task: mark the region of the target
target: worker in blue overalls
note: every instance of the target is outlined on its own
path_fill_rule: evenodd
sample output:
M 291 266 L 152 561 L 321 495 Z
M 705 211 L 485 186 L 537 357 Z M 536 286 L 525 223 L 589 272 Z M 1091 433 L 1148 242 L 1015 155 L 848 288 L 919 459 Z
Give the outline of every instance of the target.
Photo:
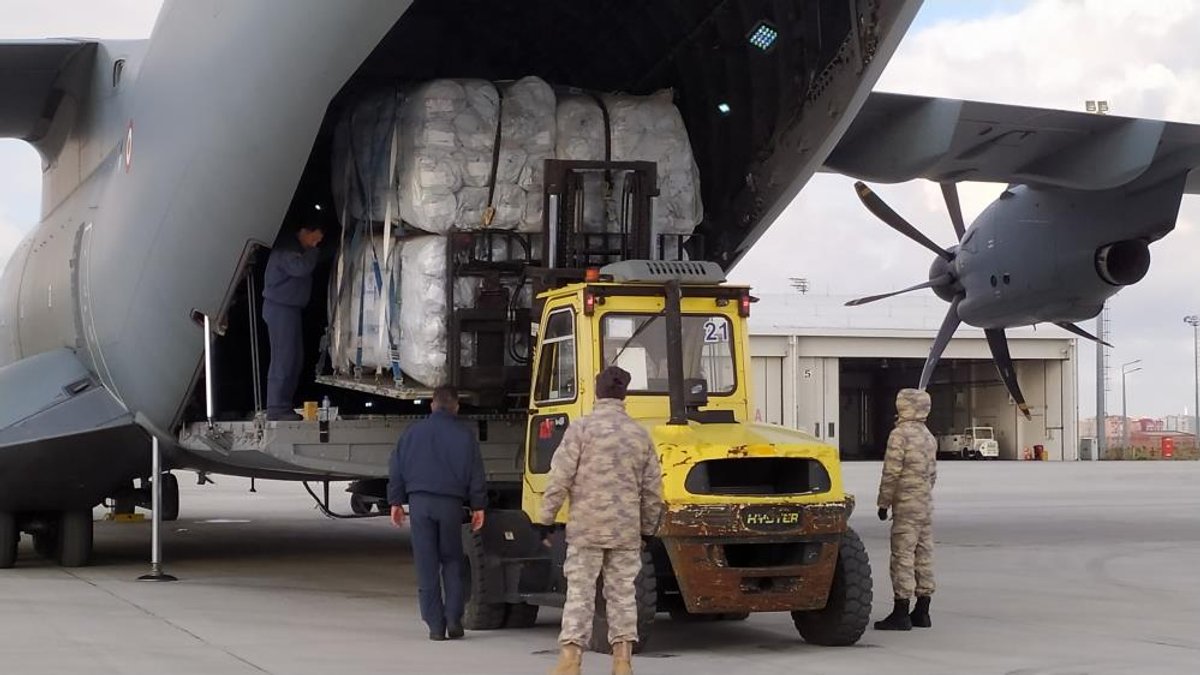
M 319 259 L 319 246 L 324 237 L 323 226 L 314 222 L 305 222 L 299 226 L 284 232 L 274 246 L 267 263 L 264 283 L 262 316 L 268 327 L 270 356 L 267 384 L 267 420 L 298 420 L 302 417 L 294 412 L 293 398 L 298 386 L 303 365 L 302 311 L 308 304 L 311 294 L 313 273 Z

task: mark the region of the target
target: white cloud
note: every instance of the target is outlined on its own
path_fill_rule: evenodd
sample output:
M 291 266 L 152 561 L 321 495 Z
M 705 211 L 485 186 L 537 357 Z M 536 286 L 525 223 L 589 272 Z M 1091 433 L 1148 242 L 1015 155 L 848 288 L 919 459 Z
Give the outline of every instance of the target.
M 1146 3 L 1087 0 L 1037 0 L 977 19 L 940 21 L 907 35 L 879 82 L 880 90 L 1079 110 L 1087 99 L 1108 99 L 1112 114 L 1200 123 L 1200 53 L 1194 49 L 1195 26 L 1200 25 L 1200 2 L 1183 0 Z M 817 176 L 732 275 L 766 290 L 785 291 L 788 275 L 809 277 L 815 292 L 849 296 L 896 288 L 924 280 L 932 255 L 875 221 L 859 204 L 849 179 L 838 176 Z M 1200 311 L 1200 270 L 1194 262 L 1200 243 L 1200 197 L 1185 197 L 1176 231 L 1152 247 L 1154 262 L 1147 278 L 1112 301 L 1113 363 L 1142 359 L 1145 370 L 1129 378 L 1130 413 L 1158 416 L 1179 411 L 1192 400 L 1191 332 L 1180 318 Z M 937 242 L 952 242 L 953 235 L 937 186 L 924 182 L 876 187 L 885 200 Z M 1080 343 L 1080 412 L 1094 414 L 1094 349 Z M 978 213 L 1001 189 L 997 185 L 963 184 L 960 188 L 967 219 Z M 1120 410 L 1120 375 L 1114 369 L 1108 411 Z M 946 12 L 948 0 L 928 0 L 921 12 Z
M 0 16 L 5 17 L 0 29 L 0 39 L 33 39 L 51 37 L 84 37 L 118 39 L 137 39 L 149 36 L 163 0 L 57 0 L 33 3 L 28 0 L 0 0 Z

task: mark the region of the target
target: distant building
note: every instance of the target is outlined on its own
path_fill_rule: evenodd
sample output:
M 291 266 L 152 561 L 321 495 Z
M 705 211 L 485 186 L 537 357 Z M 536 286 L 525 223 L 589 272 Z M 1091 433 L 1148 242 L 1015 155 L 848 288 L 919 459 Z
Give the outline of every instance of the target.
M 1195 423 L 1195 417 L 1191 415 L 1186 414 L 1182 415 L 1168 415 L 1164 420 L 1164 425 L 1163 430 L 1192 434 L 1196 434 Z

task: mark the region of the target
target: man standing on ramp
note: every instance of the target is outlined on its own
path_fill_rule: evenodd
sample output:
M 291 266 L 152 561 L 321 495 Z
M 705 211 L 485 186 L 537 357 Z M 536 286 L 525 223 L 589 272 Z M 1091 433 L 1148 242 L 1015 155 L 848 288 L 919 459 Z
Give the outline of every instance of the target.
M 879 519 L 887 521 L 889 508 L 892 512 L 890 569 L 894 595 L 894 610 L 888 617 L 875 623 L 875 629 L 907 631 L 914 627 L 931 627 L 929 609 L 931 596 L 935 589 L 933 576 L 932 491 L 936 478 L 936 441 L 925 425 L 931 408 L 931 401 L 927 391 L 915 389 L 902 389 L 897 396 L 897 424 L 889 436 L 877 503 Z M 916 608 L 909 615 L 909 601 L 916 593 Z
M 320 252 L 318 248 L 325 235 L 321 226 L 313 222 L 306 222 L 294 230 L 281 235 L 268 258 L 264 278 L 262 317 L 268 327 L 270 355 L 267 383 L 267 420 L 298 420 L 302 418 L 293 410 L 293 399 L 301 377 L 304 362 L 302 314 L 310 299 L 314 270 L 319 261 Z
M 565 500 L 570 500 L 567 534 L 568 549 L 564 569 L 567 580 L 567 593 L 560 636 L 561 655 L 552 675 L 576 675 L 580 673 L 582 653 L 591 640 L 598 577 L 602 574 L 614 675 L 632 675 L 632 648 L 638 637 L 635 580 L 642 567 L 641 537 L 655 534 L 662 514 L 662 473 L 657 451 L 647 431 L 626 413 L 624 398 L 632 376 L 621 368 L 609 365 L 596 378 L 596 401 L 592 413 L 571 423 L 553 457 L 539 521 L 543 525 L 552 525 Z

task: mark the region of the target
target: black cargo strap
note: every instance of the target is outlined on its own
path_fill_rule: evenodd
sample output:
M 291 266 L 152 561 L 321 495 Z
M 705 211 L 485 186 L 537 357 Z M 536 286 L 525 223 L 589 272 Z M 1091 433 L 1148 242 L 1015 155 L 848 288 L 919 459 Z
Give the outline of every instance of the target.
M 483 227 L 490 227 L 495 218 L 496 210 L 494 206 L 494 200 L 500 155 L 502 134 L 503 92 L 500 87 L 495 87 L 498 95 L 497 120 L 494 138 L 492 160 L 488 185 L 489 190 L 486 208 L 483 213 Z

